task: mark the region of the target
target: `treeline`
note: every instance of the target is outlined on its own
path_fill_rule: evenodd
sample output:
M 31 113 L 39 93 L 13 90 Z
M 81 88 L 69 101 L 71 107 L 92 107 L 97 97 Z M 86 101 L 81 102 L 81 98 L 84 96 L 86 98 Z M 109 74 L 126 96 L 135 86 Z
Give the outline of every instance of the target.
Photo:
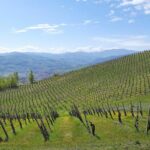
M 10 88 L 14 88 L 18 86 L 19 78 L 19 77 L 17 72 L 16 72 L 12 74 L 11 74 L 6 77 L 0 77 L 0 90 L 4 90 Z
M 0 91 L 10 88 L 14 88 L 18 87 L 19 83 L 19 77 L 18 72 L 14 72 L 14 73 L 9 75 L 5 77 L 0 77 Z M 28 81 L 31 85 L 32 84 L 35 82 L 34 77 L 34 75 L 32 71 L 30 71 L 28 75 Z

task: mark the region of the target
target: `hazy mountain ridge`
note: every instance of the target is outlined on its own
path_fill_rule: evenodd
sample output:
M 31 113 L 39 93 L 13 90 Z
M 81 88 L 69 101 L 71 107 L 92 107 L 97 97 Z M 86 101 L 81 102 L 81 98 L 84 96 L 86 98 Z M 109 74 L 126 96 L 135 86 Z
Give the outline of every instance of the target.
M 27 73 L 30 69 L 34 71 L 36 75 L 36 78 L 39 79 L 45 78 L 56 73 L 62 73 L 80 68 L 88 66 L 94 64 L 103 62 L 126 55 L 128 55 L 133 53 L 136 51 L 128 50 L 123 50 L 118 49 L 114 50 L 110 50 L 99 52 L 95 52 L 89 53 L 85 52 L 67 53 L 60 54 L 40 53 L 32 53 L 26 52 L 28 53 L 22 53 L 14 52 L 10 53 L 0 54 L 0 75 L 6 75 L 13 72 L 17 71 L 21 77 L 22 78 L 26 78 Z

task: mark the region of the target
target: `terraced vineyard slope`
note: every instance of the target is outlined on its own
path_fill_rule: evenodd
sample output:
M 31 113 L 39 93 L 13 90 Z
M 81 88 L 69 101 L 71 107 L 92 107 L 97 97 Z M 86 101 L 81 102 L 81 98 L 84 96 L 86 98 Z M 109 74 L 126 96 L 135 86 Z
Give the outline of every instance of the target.
M 33 149 L 42 148 L 40 149 L 49 148 L 67 149 L 66 147 L 70 148 L 74 147 L 79 149 L 86 148 L 103 149 L 136 148 L 144 148 L 148 150 L 150 137 L 146 135 L 150 129 L 148 115 L 148 108 L 150 104 L 150 51 L 146 51 L 140 53 L 127 56 L 101 64 L 89 67 L 76 71 L 37 82 L 31 85 L 23 85 L 16 89 L 11 89 L 0 92 L 0 123 L 1 127 L 0 132 L 1 141 L 0 145 L 4 149 L 8 149 L 16 142 L 14 148 L 20 149 L 20 143 L 23 143 L 23 147 Z M 93 132 L 92 123 L 94 123 L 97 135 L 92 136 Z M 42 135 L 47 142 L 43 144 Z M 2 141 L 7 141 L 6 143 Z

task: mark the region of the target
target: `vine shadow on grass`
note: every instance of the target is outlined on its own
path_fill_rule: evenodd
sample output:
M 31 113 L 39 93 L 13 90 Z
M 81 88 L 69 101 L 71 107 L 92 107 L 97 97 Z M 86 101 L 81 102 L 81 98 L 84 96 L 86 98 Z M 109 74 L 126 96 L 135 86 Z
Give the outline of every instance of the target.
M 95 134 L 95 136 L 99 141 L 101 139 L 99 135 Z

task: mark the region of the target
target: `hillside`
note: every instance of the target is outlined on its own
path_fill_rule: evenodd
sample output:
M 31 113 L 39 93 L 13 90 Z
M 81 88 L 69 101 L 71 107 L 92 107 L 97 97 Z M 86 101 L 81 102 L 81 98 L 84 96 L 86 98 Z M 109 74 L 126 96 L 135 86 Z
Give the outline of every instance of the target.
M 135 96 L 144 95 L 149 93 L 150 87 L 149 82 L 150 84 L 149 71 L 150 62 L 149 57 L 150 53 L 149 51 L 137 54 L 136 54 L 107 62 L 102 64 L 94 65 L 95 66 L 85 68 L 80 70 L 71 72 L 58 77 L 54 77 L 49 79 L 40 81 L 33 85 L 24 85 L 17 89 L 13 90 L 9 90 L 5 92 L 1 92 L 0 95 L 1 99 L 7 104 L 7 97 L 2 97 L 8 93 L 12 101 L 20 98 L 20 102 L 19 105 L 22 106 L 21 102 L 24 102 L 28 97 L 32 96 L 32 99 L 38 101 L 40 104 L 45 103 L 50 99 L 54 102 L 59 102 L 67 101 L 68 103 L 81 101 L 79 102 L 89 101 L 93 102 L 95 100 L 101 101 L 110 100 L 119 100 L 130 97 Z M 42 96 L 46 97 L 45 95 L 49 96 L 42 101 Z M 15 103 L 12 105 L 16 105 Z
M 98 63 L 114 59 L 115 58 L 134 53 L 134 51 L 126 50 L 121 50 L 117 49 L 119 50 L 109 50 L 101 52 L 86 53 L 86 52 L 67 53 L 61 54 L 40 53 L 19 53 L 17 52 L 0 54 L 0 76 L 8 75 L 9 74 L 14 72 L 18 72 L 22 81 L 26 80 L 27 72 L 28 74 L 29 70 L 33 70 L 36 75 L 37 80 L 41 79 L 46 78 L 56 73 L 58 73 L 62 74 L 62 73 L 77 69 L 82 68 L 89 65 Z
M 11 149 L 12 144 L 14 149 L 19 149 L 22 142 L 23 146 L 23 149 L 46 149 L 50 148 L 59 149 L 125 149 L 149 149 L 150 145 L 149 143 L 150 137 L 145 134 L 148 115 L 147 111 L 150 104 L 150 51 L 146 51 L 140 53 L 127 56 L 89 67 L 67 73 L 63 75 L 40 81 L 32 85 L 25 85 L 21 86 L 17 89 L 7 90 L 0 93 L 0 106 L 1 120 L 5 116 L 8 120 L 6 120 L 6 128 L 10 135 L 10 140 L 8 144 L 2 143 L 2 149 Z M 36 121 L 39 121 L 41 126 L 40 130 L 46 132 L 43 128 L 47 128 L 50 134 L 48 142 L 44 143 L 40 134 Z M 92 135 L 88 133 L 88 122 L 90 123 L 91 120 L 96 126 L 96 136 L 93 137 Z M 8 125 L 9 119 L 12 117 L 18 134 L 13 136 Z M 19 129 L 19 124 L 14 117 L 17 113 L 23 125 L 23 129 Z M 139 131 L 136 131 L 134 124 L 138 115 Z M 122 115 L 121 120 L 118 121 L 120 112 Z M 46 122 L 49 117 L 53 120 Z M 50 121 L 54 122 L 50 126 L 50 130 L 49 127 Z M 0 133 L 2 133 L 2 129 L 0 129 Z M 4 134 L 0 135 L 4 138 Z M 22 116 L 25 116 L 24 121 Z M 84 121 L 82 122 L 81 117 Z M 124 113 L 125 110 L 126 116 Z M 59 118 L 57 115 L 58 112 Z

